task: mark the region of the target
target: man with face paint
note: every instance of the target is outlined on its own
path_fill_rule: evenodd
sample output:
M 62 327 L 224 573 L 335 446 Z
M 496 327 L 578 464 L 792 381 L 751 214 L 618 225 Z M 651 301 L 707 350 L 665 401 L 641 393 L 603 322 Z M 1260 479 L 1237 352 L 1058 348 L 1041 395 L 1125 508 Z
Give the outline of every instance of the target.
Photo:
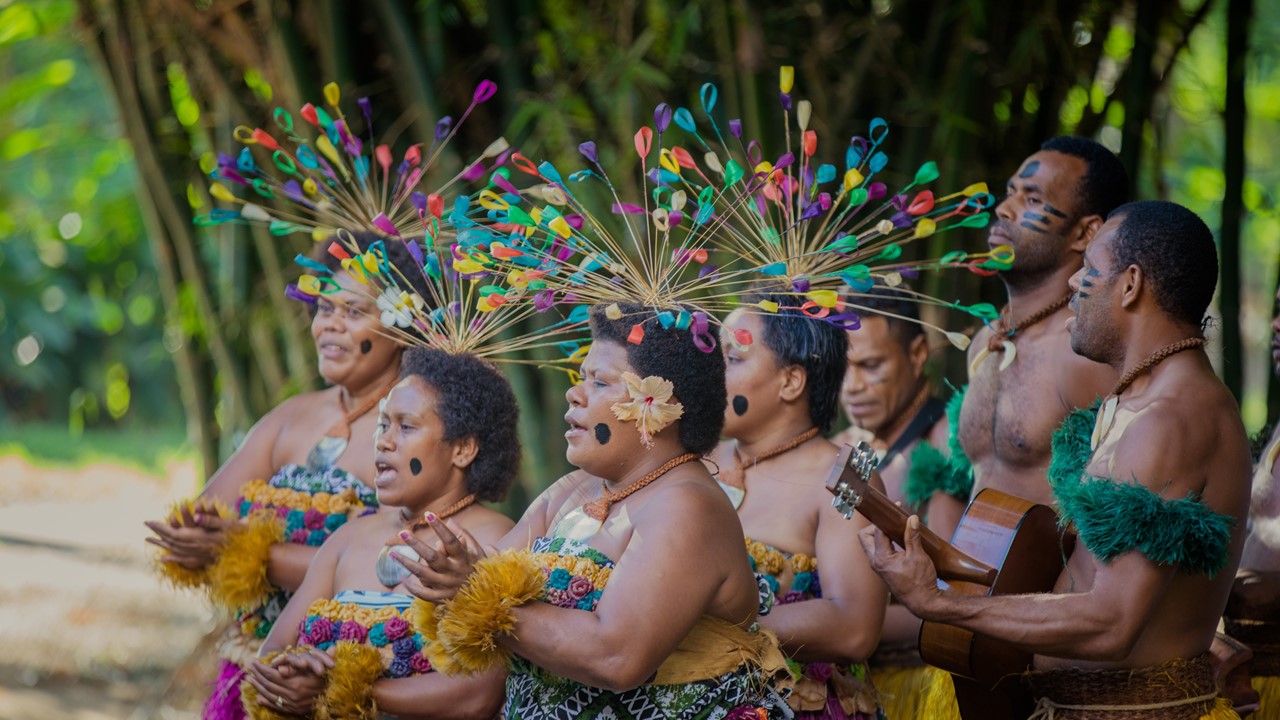
M 947 471 L 949 426 L 944 403 L 933 394 L 924 369 L 930 351 L 924 329 L 918 322 L 919 306 L 901 291 L 878 286 L 855 300 L 863 310 L 859 330 L 848 331 L 848 365 L 841 390 L 841 405 L 852 427 L 833 437 L 833 443 L 854 445 L 865 437 L 881 455 L 878 470 L 890 499 L 927 518 L 929 527 L 943 537 L 950 537 L 967 502 L 968 488 L 945 491 L 949 481 L 936 475 Z
M 719 469 L 718 478 L 738 510 L 754 568 L 776 592 L 777 605 L 759 621 L 778 635 L 783 651 L 804 670 L 789 702 L 801 717 L 877 717 L 878 701 L 866 678 L 865 661 L 878 642 L 887 597 L 856 542 L 856 531 L 866 523 L 859 515 L 852 524 L 830 509 L 830 495 L 823 486 L 838 448 L 823 437 L 835 418 L 848 343 L 843 328 L 804 316 L 791 295 L 759 294 L 745 297 L 745 305 L 726 318 L 721 338 L 726 364 L 726 386 L 728 397 L 723 441 L 710 456 Z M 760 309 L 777 304 L 776 313 Z
M 1048 141 L 1024 161 L 1007 185 L 1007 195 L 996 209 L 997 220 L 991 227 L 988 244 L 1012 246 L 1016 257 L 1011 268 L 1001 273 L 1009 297 L 1000 319 L 977 332 L 969 350 L 970 381 L 966 392 L 952 401 L 961 404 L 954 427 L 963 455 L 973 467 L 974 493 L 988 486 L 1041 504 L 1051 501 L 1045 474 L 1049 464 L 1051 433 L 1070 411 L 1090 405 L 1116 381 L 1114 369 L 1072 352 L 1064 321 L 1069 316 L 1067 279 L 1079 269 L 1083 252 L 1110 211 L 1127 200 L 1128 174 L 1113 153 L 1089 139 L 1061 136 Z
M 902 551 L 894 550 L 885 534 L 873 528 L 860 534 L 873 565 L 902 601 L 920 617 L 991 636 L 1035 654 L 1035 671 L 1023 676 L 1037 703 L 1037 717 L 1074 718 L 1151 717 L 1178 719 L 1237 717 L 1226 698 L 1219 697 L 1208 653 L 1242 552 L 1249 501 L 1249 448 L 1235 400 L 1217 377 L 1204 350 L 1203 320 L 1216 286 L 1217 260 L 1213 234 L 1193 212 L 1170 202 L 1129 203 L 1112 212 L 1084 253 L 1083 267 L 1070 278 L 1072 316 L 1066 323 L 1074 352 L 1111 366 L 1121 377 L 1098 407 L 1073 412 L 1055 433 L 1049 484 L 1064 521 L 1075 526 L 1079 537 L 1051 594 L 967 596 L 939 588 L 935 568 L 921 547 L 918 517 L 909 519 Z
M 859 329 L 848 332 L 848 365 L 841 392 L 841 406 L 853 426 L 832 438 L 834 443 L 854 445 L 865 439 L 882 455 L 878 470 L 889 498 L 926 518 L 928 526 L 943 538 L 951 536 L 967 503 L 968 481 L 950 466 L 948 443 L 949 429 L 945 402 L 933 395 L 924 371 L 929 352 L 925 330 L 918 322 L 919 306 L 900 290 L 876 286 L 870 293 L 855 298 L 860 309 L 865 308 Z M 887 608 L 880 643 L 869 662 L 872 678 L 882 699 L 886 715 L 891 718 L 918 718 L 921 695 L 940 671 L 925 665 L 917 649 L 920 621 L 901 605 L 893 602 Z

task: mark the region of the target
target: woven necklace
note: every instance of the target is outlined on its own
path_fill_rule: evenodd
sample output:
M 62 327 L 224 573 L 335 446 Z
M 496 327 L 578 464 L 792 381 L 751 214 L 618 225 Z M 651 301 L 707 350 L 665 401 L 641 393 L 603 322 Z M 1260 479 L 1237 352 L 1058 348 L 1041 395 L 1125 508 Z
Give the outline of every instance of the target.
M 350 411 L 345 413 L 341 421 L 333 425 L 309 452 L 306 461 L 306 468 L 313 472 L 320 472 L 334 466 L 347 449 L 350 438 L 350 427 L 351 423 L 368 413 L 400 382 L 400 377 L 395 377 L 379 392 L 371 395 Z M 341 406 L 341 395 L 338 402 Z
M 745 472 L 759 463 L 769 459 L 783 454 L 803 444 L 819 434 L 819 428 L 814 427 L 794 437 L 778 446 L 742 461 L 736 445 L 733 452 L 734 466 L 721 472 L 718 478 L 721 483 L 729 487 L 741 490 L 745 499 Z M 734 505 L 740 505 L 740 499 Z
M 1005 353 L 999 365 L 1000 372 L 1004 370 L 1016 359 L 1016 347 L 1012 341 L 1019 333 L 1043 321 L 1066 306 L 1074 293 L 1069 290 L 1062 298 L 1016 322 L 1010 322 L 1003 310 L 993 325 L 993 334 L 989 339 L 987 345 L 975 358 L 970 367 L 970 376 L 976 374 L 976 370 L 987 356 L 993 353 Z
M 1096 449 L 1098 444 L 1110 430 L 1115 421 L 1119 397 L 1137 377 L 1149 371 L 1164 360 L 1177 353 L 1190 349 L 1203 347 L 1208 343 L 1204 338 L 1192 337 L 1172 343 L 1155 351 L 1122 375 L 1111 392 L 1103 402 L 1098 414 L 1091 440 L 1091 449 Z
M 601 497 L 584 504 L 581 509 L 588 516 L 603 523 L 609 513 L 611 505 L 627 497 L 653 482 L 671 470 L 680 465 L 701 458 L 697 453 L 685 453 L 670 460 L 655 470 L 647 474 L 637 481 L 618 491 L 609 491 L 605 480 L 601 478 Z
M 375 566 L 375 573 L 380 583 L 389 588 L 395 587 L 400 584 L 411 574 L 409 570 L 391 557 L 392 552 L 413 560 L 419 560 L 420 556 L 410 547 L 402 542 L 398 534 L 385 544 L 378 554 Z M 470 493 L 435 515 L 435 522 L 441 522 L 469 507 L 477 502 L 477 493 Z M 401 507 L 400 514 L 405 532 L 413 533 L 426 526 L 425 513 L 421 517 L 413 518 L 406 516 L 407 509 Z

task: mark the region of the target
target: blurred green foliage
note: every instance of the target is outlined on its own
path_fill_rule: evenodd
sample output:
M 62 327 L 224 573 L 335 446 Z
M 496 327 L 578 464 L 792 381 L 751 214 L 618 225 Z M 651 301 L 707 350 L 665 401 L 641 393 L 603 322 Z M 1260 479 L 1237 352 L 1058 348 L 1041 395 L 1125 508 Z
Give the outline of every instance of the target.
M 110 95 L 103 92 L 98 71 L 88 60 L 71 30 L 77 9 L 72 1 L 12 3 L 0 10 L 0 236 L 0 421 L 10 426 L 39 419 L 63 422 L 76 436 L 87 425 L 110 425 L 127 418 L 152 427 L 181 418 L 181 407 L 175 407 L 176 385 L 160 324 L 155 273 L 135 199 L 136 179 L 132 148 L 124 136 Z
M 457 145 L 467 155 L 504 133 L 529 156 L 577 168 L 576 143 L 595 138 L 605 162 L 616 162 L 658 101 L 689 105 L 707 80 L 719 84 L 722 109 L 755 131 L 775 125 L 777 66 L 795 64 L 798 94 L 814 102 L 814 122 L 823 136 L 852 135 L 878 114 L 893 124 L 894 168 L 937 159 L 947 184 L 984 178 L 994 190 L 1040 141 L 1059 132 L 1080 132 L 1119 150 L 1127 120 L 1141 119 L 1138 148 L 1130 146 L 1139 195 L 1186 203 L 1218 228 L 1224 191 L 1225 2 L 1159 0 L 1159 21 L 1135 33 L 1137 4 L 1131 0 L 1062 0 L 1037 5 L 976 0 L 869 0 L 849 3 L 643 0 L 513 0 L 502 4 L 467 0 L 285 0 L 169 2 L 158 0 L 0 0 L 0 392 L 0 421 L 44 419 L 87 425 L 172 423 L 183 416 L 207 466 L 226 454 L 249 423 L 287 395 L 317 383 L 301 310 L 280 300 L 280 286 L 295 274 L 289 259 L 309 241 L 191 228 L 190 217 L 211 204 L 196 161 L 210 150 L 234 150 L 233 126 L 265 124 L 276 105 L 294 110 L 334 79 L 348 96 L 370 95 L 386 120 L 427 135 L 434 119 L 464 106 L 477 79 L 494 79 L 500 94 L 471 118 Z M 1275 138 L 1280 130 L 1280 5 L 1258 2 L 1255 8 L 1247 75 L 1248 129 L 1241 272 L 1246 421 L 1254 429 L 1265 421 L 1269 328 L 1280 238 Z M 519 368 L 510 372 L 524 409 L 530 491 L 548 482 L 563 466 L 556 419 L 561 411 L 563 380 Z M 941 280 L 931 291 L 943 296 L 1001 302 L 1001 285 L 967 278 Z M 1147 85 L 1132 91 L 1133 56 L 1146 49 L 1152 58 Z M 947 355 L 948 374 L 960 376 L 963 362 Z

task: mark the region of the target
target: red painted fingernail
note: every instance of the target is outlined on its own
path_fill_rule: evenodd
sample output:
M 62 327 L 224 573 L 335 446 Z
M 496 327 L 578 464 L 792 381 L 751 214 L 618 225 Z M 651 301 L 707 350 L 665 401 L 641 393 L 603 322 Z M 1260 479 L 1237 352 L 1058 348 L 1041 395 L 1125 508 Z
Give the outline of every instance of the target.
M 406 531 L 402 531 L 398 534 L 402 540 L 408 541 L 410 538 L 410 534 Z
M 426 512 L 424 518 L 429 523 L 437 521 L 437 516 L 432 512 Z

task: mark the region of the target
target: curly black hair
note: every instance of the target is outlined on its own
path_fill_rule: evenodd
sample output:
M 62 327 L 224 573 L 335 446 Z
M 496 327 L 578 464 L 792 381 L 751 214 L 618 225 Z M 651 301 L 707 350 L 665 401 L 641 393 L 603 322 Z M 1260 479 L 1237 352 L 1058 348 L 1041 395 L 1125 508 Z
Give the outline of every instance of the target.
M 418 377 L 434 390 L 438 399 L 436 410 L 444 426 L 444 439 L 450 442 L 473 436 L 479 446 L 476 456 L 466 473 L 466 487 L 484 501 L 498 501 L 504 498 L 519 470 L 521 450 L 517 429 L 519 408 L 509 382 L 490 364 L 472 355 L 447 353 L 436 349 L 416 347 L 408 350 L 401 361 L 401 377 Z
M 779 367 L 798 365 L 805 370 L 810 420 L 824 435 L 829 432 L 838 412 L 839 394 L 847 366 L 848 338 L 844 329 L 832 323 L 809 317 L 795 306 L 796 296 L 765 291 L 753 291 L 743 295 L 744 304 L 756 304 L 762 301 L 776 303 L 779 307 L 778 312 L 760 312 L 764 344 L 776 355 Z
M 1218 261 L 1213 235 L 1205 223 L 1192 211 L 1176 203 L 1156 200 L 1132 202 L 1116 208 L 1107 219 L 1121 218 L 1112 245 L 1115 271 L 1120 271 L 1133 264 L 1141 268 L 1158 306 L 1174 320 L 1197 327 L 1201 326 L 1217 285 Z
M 335 274 L 343 270 L 340 259 L 328 251 L 330 246 L 334 241 L 350 252 L 350 242 L 353 240 L 360 253 L 367 252 L 370 246 L 377 241 L 383 241 L 388 261 L 403 277 L 396 276 L 390 279 L 401 286 L 406 278 L 411 286 L 411 291 L 419 294 L 429 304 L 433 297 L 427 286 L 424 271 L 406 247 L 405 242 L 418 242 L 411 239 L 407 241 L 386 237 L 372 231 L 359 231 L 349 232 L 344 230 L 340 233 L 344 236 L 342 240 L 335 239 L 320 243 L 313 253 L 313 258 Z
M 1117 207 L 1128 201 L 1129 193 L 1129 177 L 1124 165 L 1115 154 L 1100 144 L 1088 138 L 1073 136 L 1058 136 L 1044 142 L 1040 147 L 1040 151 L 1053 151 L 1079 158 L 1085 162 L 1086 171 L 1079 183 L 1079 201 L 1076 218 L 1095 215 L 1105 218 Z
M 912 301 L 912 296 L 900 289 L 877 284 L 865 293 L 847 297 L 846 301 L 856 305 L 851 309 L 859 315 L 874 314 L 884 318 L 892 335 L 904 349 L 909 349 L 914 339 L 925 333 L 924 326 L 920 324 L 919 303 Z M 893 317 L 879 313 L 893 313 Z
M 592 306 L 590 313 L 590 325 L 594 342 L 605 341 L 619 344 L 626 349 L 628 362 L 641 377 L 656 375 L 672 382 L 674 397 L 683 405 L 684 411 L 678 423 L 678 438 L 685 451 L 701 454 L 707 454 L 718 444 L 723 427 L 727 396 L 725 384 L 725 361 L 720 351 L 704 352 L 696 346 L 690 331 L 663 327 L 654 317 L 654 309 L 637 303 L 617 303 L 622 316 L 616 320 L 608 318 L 604 305 Z M 627 341 L 636 322 L 642 322 L 645 334 L 639 345 Z M 682 308 L 692 313 L 693 308 Z

